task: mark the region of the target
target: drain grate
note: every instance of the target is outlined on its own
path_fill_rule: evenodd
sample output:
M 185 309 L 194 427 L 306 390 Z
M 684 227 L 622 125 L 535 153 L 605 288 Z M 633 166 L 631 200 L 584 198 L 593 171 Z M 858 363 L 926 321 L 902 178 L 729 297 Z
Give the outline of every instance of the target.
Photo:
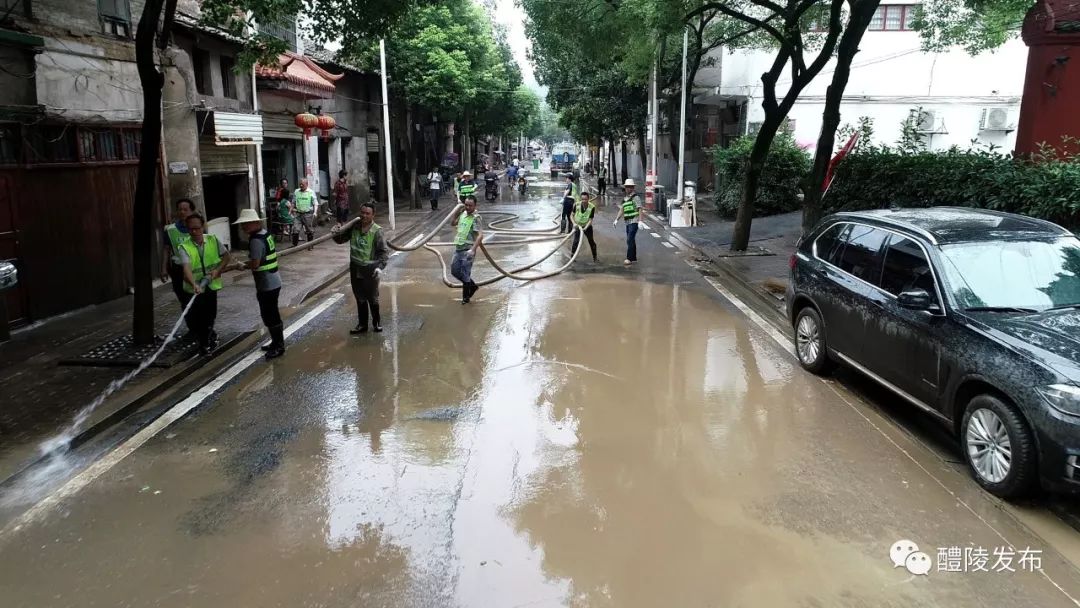
M 60 365 L 118 367 L 135 367 L 154 353 L 161 345 L 164 340 L 164 336 L 155 336 L 153 344 L 143 345 L 136 345 L 132 336 L 124 335 L 112 339 L 93 348 L 87 352 L 77 357 L 60 361 Z M 181 336 L 174 339 L 150 367 L 167 368 L 184 361 L 195 355 L 197 350 L 196 341 Z

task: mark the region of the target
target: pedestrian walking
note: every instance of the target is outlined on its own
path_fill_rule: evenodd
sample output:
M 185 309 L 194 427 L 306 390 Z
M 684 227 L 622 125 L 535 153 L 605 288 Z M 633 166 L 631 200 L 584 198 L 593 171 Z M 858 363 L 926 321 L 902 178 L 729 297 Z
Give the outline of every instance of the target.
M 476 251 L 482 240 L 482 234 L 481 230 L 482 222 L 481 216 L 476 211 L 477 202 L 475 195 L 469 195 L 463 198 L 464 214 L 460 208 L 456 213 L 451 223 L 456 227 L 456 233 L 454 241 L 455 251 L 451 267 L 451 274 L 462 283 L 462 305 L 467 304 L 480 287 L 472 280 L 471 273 Z
M 618 214 L 613 222 L 613 227 L 617 225 L 619 218 L 623 219 L 625 223 L 627 248 L 626 258 L 623 263 L 625 266 L 637 262 L 636 234 L 638 230 L 638 223 L 642 208 L 641 198 L 636 191 L 636 185 L 633 179 L 627 179 L 624 183 L 624 196 Z
M 379 299 L 379 287 L 380 277 L 389 259 L 389 252 L 380 226 L 374 222 L 375 208 L 371 203 L 363 203 L 360 209 L 360 220 L 346 230 L 336 226 L 332 229 L 333 239 L 338 244 L 350 243 L 350 277 L 352 290 L 357 303 L 358 317 L 358 324 L 350 333 L 355 335 L 368 332 L 369 310 L 373 332 L 382 332 Z
M 295 225 L 295 220 L 293 203 L 289 200 L 285 199 L 278 204 L 277 211 L 277 215 L 274 221 L 275 227 L 275 232 L 279 237 L 286 232 L 286 228 L 291 241 L 291 245 L 295 247 L 299 241 L 299 233 Z
M 337 223 L 340 225 L 348 221 L 350 209 L 349 192 L 349 185 L 347 180 L 348 172 L 345 170 L 340 170 L 338 179 L 334 185 L 333 193 L 336 205 L 335 211 Z
M 298 215 L 300 224 L 304 229 L 307 243 L 314 239 L 314 234 L 313 229 L 314 223 L 315 193 L 309 189 L 309 183 L 307 179 L 300 180 L 300 187 L 293 193 L 293 205 L 295 210 Z
M 593 262 L 598 262 L 596 243 L 594 239 L 592 223 L 595 215 L 596 205 L 591 200 L 591 194 L 584 191 L 581 195 L 581 200 L 573 207 L 573 220 L 576 225 L 581 227 L 589 243 L 591 250 Z M 572 251 L 576 253 L 580 242 L 581 233 L 575 230 L 572 247 Z
M 164 226 L 165 244 L 162 257 L 161 282 L 171 281 L 171 287 L 180 305 L 181 312 L 185 309 L 191 297 L 184 289 L 184 275 L 181 254 L 181 245 L 189 239 L 190 235 L 185 221 L 195 210 L 194 204 L 190 199 L 182 198 L 175 202 L 176 221 Z M 185 321 L 190 332 L 191 328 L 190 319 L 186 317 Z
M 277 216 L 278 208 L 283 202 L 287 204 L 291 198 L 292 192 L 289 188 L 289 183 L 287 179 L 281 179 L 270 201 L 270 207 L 269 211 L 272 218 Z
M 181 258 L 184 274 L 184 290 L 195 298 L 188 315 L 191 321 L 191 328 L 198 342 L 200 353 L 205 356 L 212 353 L 217 344 L 217 337 L 214 328 L 217 311 L 217 293 L 223 286 L 220 278 L 222 271 L 232 263 L 230 254 L 218 241 L 214 235 L 204 234 L 205 222 L 201 215 L 193 213 L 185 220 L 191 237 L 180 245 Z
M 580 194 L 579 187 L 574 178 L 573 174 L 567 174 L 566 179 L 566 187 L 563 194 L 561 219 L 560 224 L 560 233 L 567 232 L 573 230 L 572 219 L 573 209 L 580 199 Z
M 441 193 L 442 175 L 438 172 L 437 167 L 433 167 L 427 176 L 430 199 L 430 205 L 432 210 L 436 210 L 438 207 L 438 203 Z
M 607 167 L 603 164 L 601 164 L 598 174 L 597 183 L 599 196 L 606 196 L 607 176 Z
M 249 260 L 241 266 L 252 271 L 261 318 L 271 337 L 271 341 L 261 347 L 268 360 L 282 356 L 285 352 L 283 323 L 279 312 L 278 303 L 282 283 L 278 270 L 278 257 L 274 237 L 265 229 L 257 212 L 252 209 L 242 209 L 235 223 L 249 236 Z

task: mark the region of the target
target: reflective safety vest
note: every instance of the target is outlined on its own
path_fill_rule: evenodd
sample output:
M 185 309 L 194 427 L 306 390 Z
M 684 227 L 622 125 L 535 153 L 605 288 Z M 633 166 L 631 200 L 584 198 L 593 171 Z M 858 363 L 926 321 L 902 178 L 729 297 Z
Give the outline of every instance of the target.
M 202 255 L 200 255 L 198 247 L 194 241 L 189 240 L 181 244 L 189 259 L 195 284 L 199 284 L 204 277 L 208 276 L 221 265 L 222 261 L 219 244 L 215 236 L 211 235 L 205 235 Z M 216 291 L 222 289 L 223 285 L 220 277 L 210 281 L 209 290 Z M 194 293 L 194 288 L 185 281 L 183 288 L 188 293 Z
M 463 214 L 458 220 L 457 231 L 454 242 L 455 246 L 461 246 L 467 243 L 474 227 L 476 216 L 474 215 Z
M 463 198 L 469 195 L 475 195 L 478 186 L 474 183 L 465 183 L 463 182 L 459 184 L 458 189 L 459 195 Z
M 302 213 L 312 212 L 315 199 L 315 195 L 313 191 L 309 189 L 304 191 L 297 189 L 294 194 L 294 203 L 296 211 Z
M 580 203 L 580 189 L 579 185 L 575 182 L 571 182 L 570 186 L 570 193 L 569 198 L 572 198 L 575 204 Z
M 170 223 L 165 229 L 170 242 L 171 249 L 173 253 L 172 258 L 173 263 L 179 265 L 181 262 L 179 255 L 181 243 L 190 240 L 190 233 L 181 232 L 175 223 Z
M 623 218 L 629 220 L 636 218 L 639 214 L 636 200 L 633 196 L 629 198 L 624 198 L 622 204 Z
M 602 179 L 606 178 L 607 174 L 607 168 L 603 166 L 602 166 L 599 171 L 598 178 Z
M 374 252 L 374 245 L 378 232 L 382 229 L 379 225 L 373 223 L 366 233 L 362 233 L 360 228 L 353 228 L 350 243 L 350 258 L 352 263 L 363 265 L 371 263 Z
M 574 222 L 583 227 L 584 227 L 589 223 L 592 214 L 596 206 L 591 201 L 583 210 L 581 204 L 576 205 L 574 209 Z
M 265 272 L 268 273 L 274 273 L 278 272 L 278 255 L 276 251 L 276 245 L 273 236 L 268 233 L 256 234 L 250 238 L 264 241 L 264 247 L 265 251 L 264 255 L 259 261 L 259 266 L 253 269 L 253 273 Z

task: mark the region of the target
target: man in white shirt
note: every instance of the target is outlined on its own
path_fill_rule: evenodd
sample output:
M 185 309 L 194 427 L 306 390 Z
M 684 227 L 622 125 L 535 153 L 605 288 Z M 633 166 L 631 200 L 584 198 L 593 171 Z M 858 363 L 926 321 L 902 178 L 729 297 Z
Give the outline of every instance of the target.
M 436 167 L 433 167 L 427 177 L 429 188 L 431 209 L 436 210 L 438 206 L 438 201 L 441 194 L 441 176 Z

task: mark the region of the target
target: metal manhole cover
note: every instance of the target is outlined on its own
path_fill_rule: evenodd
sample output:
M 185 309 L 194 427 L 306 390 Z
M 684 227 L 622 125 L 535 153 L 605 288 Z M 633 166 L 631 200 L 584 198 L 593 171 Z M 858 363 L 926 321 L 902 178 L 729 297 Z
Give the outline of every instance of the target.
M 152 344 L 136 345 L 131 335 L 124 335 L 109 340 L 94 347 L 85 353 L 77 357 L 60 361 L 59 365 L 121 367 L 135 367 L 154 354 L 164 341 L 164 336 L 156 336 Z M 188 359 L 197 353 L 197 345 L 194 341 L 181 336 L 171 341 L 151 366 L 165 369 Z

